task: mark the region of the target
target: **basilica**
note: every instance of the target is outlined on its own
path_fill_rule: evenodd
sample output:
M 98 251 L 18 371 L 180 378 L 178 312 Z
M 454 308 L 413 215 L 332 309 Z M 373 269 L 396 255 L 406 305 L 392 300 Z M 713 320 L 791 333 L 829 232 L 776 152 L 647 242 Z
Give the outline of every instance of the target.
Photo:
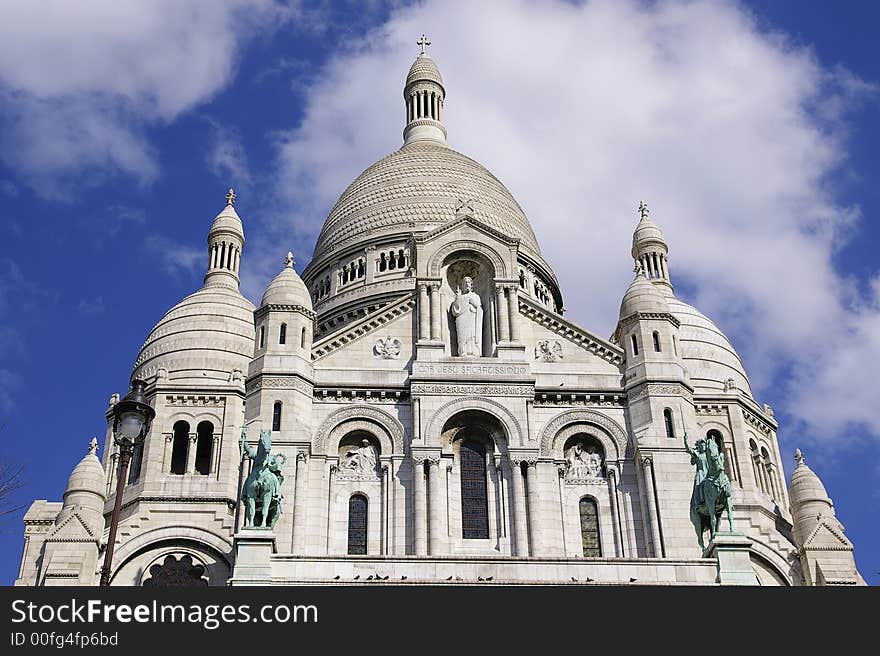
M 35 500 L 26 513 L 23 552 L 17 585 L 95 585 L 112 538 L 110 585 L 323 585 L 442 584 L 863 585 L 849 542 L 824 486 L 801 453 L 781 455 L 773 410 L 756 398 L 734 345 L 709 318 L 674 294 L 674 251 L 644 204 L 633 214 L 632 253 L 620 253 L 621 268 L 635 264 L 635 277 L 622 296 L 614 335 L 603 338 L 565 318 L 562 291 L 526 216 L 510 191 L 482 165 L 447 145 L 445 84 L 423 41 L 403 87 L 403 146 L 368 167 L 342 193 L 322 227 L 310 263 L 298 274 L 292 253 L 278 252 L 278 271 L 256 306 L 239 291 L 239 266 L 245 257 L 245 226 L 232 191 L 208 230 L 204 286 L 173 306 L 150 331 L 134 362 L 131 378 L 155 414 L 145 438 L 134 450 L 119 500 L 118 531 L 110 532 L 120 467 L 111 396 L 102 451 L 94 440 L 70 475 L 61 501 Z M 731 501 L 714 534 L 695 530 L 693 505 L 703 452 L 713 453 Z M 274 521 L 257 527 L 241 498 L 261 448 L 272 452 Z M 784 468 L 796 464 L 788 485 Z

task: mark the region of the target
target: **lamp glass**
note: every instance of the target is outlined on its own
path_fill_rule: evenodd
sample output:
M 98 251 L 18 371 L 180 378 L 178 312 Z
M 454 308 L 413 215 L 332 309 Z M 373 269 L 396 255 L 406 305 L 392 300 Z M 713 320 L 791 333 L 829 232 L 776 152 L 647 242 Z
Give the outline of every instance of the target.
M 119 420 L 118 431 L 120 436 L 133 440 L 140 436 L 142 430 L 145 423 L 144 417 L 138 412 L 131 411 L 123 413 Z

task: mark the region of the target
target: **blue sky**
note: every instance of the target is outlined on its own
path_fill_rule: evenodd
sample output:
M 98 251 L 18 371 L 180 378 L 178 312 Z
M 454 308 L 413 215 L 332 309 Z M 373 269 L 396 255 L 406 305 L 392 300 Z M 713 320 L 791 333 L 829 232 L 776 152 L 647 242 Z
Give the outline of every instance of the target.
M 611 335 L 621 295 L 632 276 L 628 250 L 639 200 L 645 199 L 670 242 L 670 268 L 677 294 L 706 312 L 727 332 L 745 363 L 758 399 L 775 407 L 787 477 L 798 445 L 829 489 L 867 581 L 880 584 L 880 450 L 874 373 L 880 369 L 880 284 L 877 239 L 880 60 L 872 50 L 880 9 L 864 2 L 697 2 L 311 3 L 290 5 L 264 0 L 231 0 L 224 2 L 54 3 L 37 13 L 29 3 L 0 5 L 0 346 L 0 458 L 26 465 L 28 482 L 17 498 L 59 500 L 68 475 L 94 434 L 101 438 L 109 394 L 125 391 L 133 360 L 149 330 L 169 307 L 202 284 L 206 230 L 234 184 L 248 240 L 243 256 L 243 291 L 255 301 L 291 248 L 302 271 L 329 206 L 361 169 L 401 145 L 403 79 L 425 31 L 447 86 L 446 115 L 450 145 L 487 165 L 518 197 L 561 284 L 569 318 L 600 334 Z M 21 512 L 0 519 L 0 584 L 14 581 L 22 545 Z

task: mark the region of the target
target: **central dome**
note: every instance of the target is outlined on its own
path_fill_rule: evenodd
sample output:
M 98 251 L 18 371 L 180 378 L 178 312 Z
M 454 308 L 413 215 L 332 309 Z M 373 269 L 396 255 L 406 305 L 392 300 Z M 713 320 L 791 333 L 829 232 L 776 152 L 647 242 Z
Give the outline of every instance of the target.
M 370 166 L 349 185 L 329 214 L 316 243 L 314 259 L 318 260 L 331 251 L 387 235 L 426 232 L 454 219 L 459 200 L 471 200 L 476 219 L 510 237 L 519 238 L 525 250 L 540 257 L 540 251 L 536 238 L 522 209 L 505 186 L 481 164 L 437 141 L 419 140 L 409 143 Z

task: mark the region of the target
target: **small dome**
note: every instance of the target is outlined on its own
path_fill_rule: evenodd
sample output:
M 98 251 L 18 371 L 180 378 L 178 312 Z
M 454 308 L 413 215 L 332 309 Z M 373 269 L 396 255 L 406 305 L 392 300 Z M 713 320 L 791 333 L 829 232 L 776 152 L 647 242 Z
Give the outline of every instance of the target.
M 619 319 L 622 320 L 636 313 L 671 313 L 665 297 L 657 287 L 649 281 L 640 272 L 624 294 L 620 308 Z
M 431 58 L 425 53 L 420 53 L 412 65 L 407 76 L 406 81 L 407 86 L 418 81 L 430 81 L 438 84 L 443 88 L 443 80 L 438 68 Z
M 215 218 L 211 226 L 210 232 L 215 232 L 221 230 L 229 230 L 243 235 L 243 224 L 233 205 L 227 204 L 219 214 Z
M 248 364 L 253 355 L 255 332 L 253 314 L 255 308 L 252 303 L 233 288 L 213 285 L 205 287 L 185 298 L 166 313 L 149 334 L 136 359 L 132 377 L 149 381 L 161 371 L 179 381 L 186 379 L 204 384 L 207 379 L 227 381 L 233 370 L 247 371 Z
M 64 494 L 65 502 L 72 493 L 83 492 L 92 493 L 104 498 L 105 473 L 102 464 L 94 452 L 90 451 L 78 464 L 71 473 L 66 486 Z
M 691 383 L 698 393 L 716 393 L 724 390 L 728 381 L 732 379 L 736 387 L 751 397 L 752 395 L 750 384 L 741 360 L 729 340 L 716 324 L 694 307 L 672 296 L 670 291 L 666 296 L 669 309 L 680 322 L 678 337 L 680 352 L 690 375 Z
M 827 491 L 818 476 L 806 465 L 804 457 L 798 448 L 796 455 L 798 463 L 792 475 L 789 488 L 790 502 L 793 508 L 798 505 L 806 502 L 819 501 L 831 504 Z
M 645 215 L 640 221 L 633 234 L 632 251 L 633 257 L 637 257 L 637 254 L 639 245 L 651 242 L 659 242 L 665 244 L 665 239 L 660 228 Z
M 261 307 L 268 305 L 302 306 L 312 311 L 312 301 L 305 285 L 293 267 L 293 256 L 289 252 L 286 266 L 268 285 L 262 298 Z

